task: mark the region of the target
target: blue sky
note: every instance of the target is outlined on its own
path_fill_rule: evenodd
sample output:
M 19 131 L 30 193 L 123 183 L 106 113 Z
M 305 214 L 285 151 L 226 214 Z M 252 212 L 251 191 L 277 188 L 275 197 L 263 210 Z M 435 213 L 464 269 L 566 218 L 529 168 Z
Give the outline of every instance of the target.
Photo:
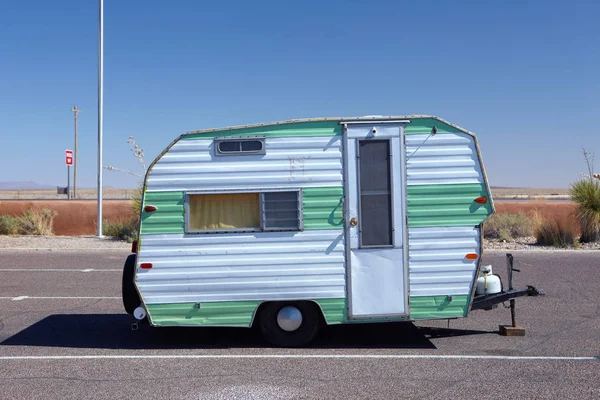
M 131 134 L 144 149 L 148 163 L 180 133 L 196 129 L 309 117 L 328 116 L 435 114 L 477 133 L 492 186 L 565 187 L 585 170 L 581 146 L 600 152 L 600 129 L 597 123 L 600 110 L 600 32 L 598 25 L 600 2 L 596 1 L 311 1 L 293 2 L 105 0 L 105 77 L 104 164 L 140 172 L 140 166 L 128 150 L 127 139 Z M 79 187 L 96 186 L 97 1 L 87 0 L 22 0 L 3 3 L 0 22 L 0 181 L 30 180 L 52 185 L 65 185 L 64 149 L 73 147 L 73 103 L 83 110 L 80 117 Z M 135 187 L 136 177 L 104 171 L 106 186 Z

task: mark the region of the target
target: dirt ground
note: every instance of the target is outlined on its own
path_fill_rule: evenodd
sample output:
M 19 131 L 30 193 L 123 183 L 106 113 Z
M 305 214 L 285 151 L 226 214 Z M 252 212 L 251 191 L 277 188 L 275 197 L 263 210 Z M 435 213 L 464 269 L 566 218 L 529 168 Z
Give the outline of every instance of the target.
M 76 200 L 68 201 L 47 200 L 25 201 L 18 201 L 0 200 L 0 215 L 21 216 L 25 210 L 47 208 L 57 211 L 57 215 L 54 220 L 54 235 L 76 236 L 95 235 L 97 227 L 97 203 L 93 201 L 80 201 Z M 120 220 L 125 221 L 129 219 L 131 208 L 131 202 L 126 200 L 103 200 L 103 219 L 113 222 Z

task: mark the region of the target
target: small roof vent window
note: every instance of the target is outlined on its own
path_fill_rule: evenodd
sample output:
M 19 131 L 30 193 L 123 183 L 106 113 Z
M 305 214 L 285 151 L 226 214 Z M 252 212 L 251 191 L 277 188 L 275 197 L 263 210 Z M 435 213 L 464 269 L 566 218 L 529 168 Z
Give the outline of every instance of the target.
M 241 155 L 266 155 L 265 144 L 265 138 L 219 138 L 214 140 L 215 148 L 215 155 L 218 156 Z

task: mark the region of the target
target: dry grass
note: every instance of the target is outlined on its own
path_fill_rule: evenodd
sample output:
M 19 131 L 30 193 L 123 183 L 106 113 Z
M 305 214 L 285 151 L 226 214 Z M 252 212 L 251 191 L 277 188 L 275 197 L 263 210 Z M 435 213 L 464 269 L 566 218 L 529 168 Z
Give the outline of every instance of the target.
M 56 211 L 58 214 L 54 220 L 53 226 L 54 234 L 59 235 L 75 236 L 84 235 L 95 235 L 97 231 L 97 204 L 95 201 L 79 200 L 69 201 L 47 200 L 21 201 L 0 200 L 0 214 L 7 215 L 18 218 L 24 214 L 27 210 L 47 208 Z M 121 220 L 126 221 L 131 218 L 131 201 L 127 200 L 106 200 L 103 204 L 103 219 L 113 222 Z
M 18 234 L 19 228 L 19 220 L 11 216 L 6 215 L 2 215 L 0 218 L 0 235 L 14 235 Z
M 534 232 L 538 245 L 559 247 L 563 248 L 576 246 L 575 245 L 576 234 L 572 224 L 566 224 L 554 219 L 542 216 L 542 215 L 536 212 L 533 217 L 534 225 Z
M 509 240 L 521 237 L 527 237 L 532 234 L 533 226 L 533 222 L 531 218 L 523 212 L 517 213 L 499 213 L 492 216 L 484 225 L 484 237 L 489 238 L 497 238 L 503 240 Z
M 45 208 L 43 209 L 39 209 L 27 210 L 22 216 L 18 218 L 18 233 L 25 235 L 53 235 L 53 224 L 54 218 L 57 214 L 56 212 L 50 209 Z
M 104 236 L 120 238 L 126 240 L 127 242 L 131 242 L 137 239 L 138 222 L 139 218 L 135 218 L 126 222 L 119 220 L 115 222 L 111 222 L 107 220 L 104 220 L 103 225 L 103 234 Z

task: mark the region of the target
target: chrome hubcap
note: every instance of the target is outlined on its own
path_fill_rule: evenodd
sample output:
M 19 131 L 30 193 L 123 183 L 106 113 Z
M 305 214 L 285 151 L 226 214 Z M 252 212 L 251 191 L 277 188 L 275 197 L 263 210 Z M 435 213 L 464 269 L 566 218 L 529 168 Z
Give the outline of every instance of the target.
M 281 329 L 289 332 L 297 330 L 301 326 L 302 322 L 302 315 L 301 311 L 297 308 L 292 306 L 286 306 L 279 311 L 277 315 L 277 323 Z

